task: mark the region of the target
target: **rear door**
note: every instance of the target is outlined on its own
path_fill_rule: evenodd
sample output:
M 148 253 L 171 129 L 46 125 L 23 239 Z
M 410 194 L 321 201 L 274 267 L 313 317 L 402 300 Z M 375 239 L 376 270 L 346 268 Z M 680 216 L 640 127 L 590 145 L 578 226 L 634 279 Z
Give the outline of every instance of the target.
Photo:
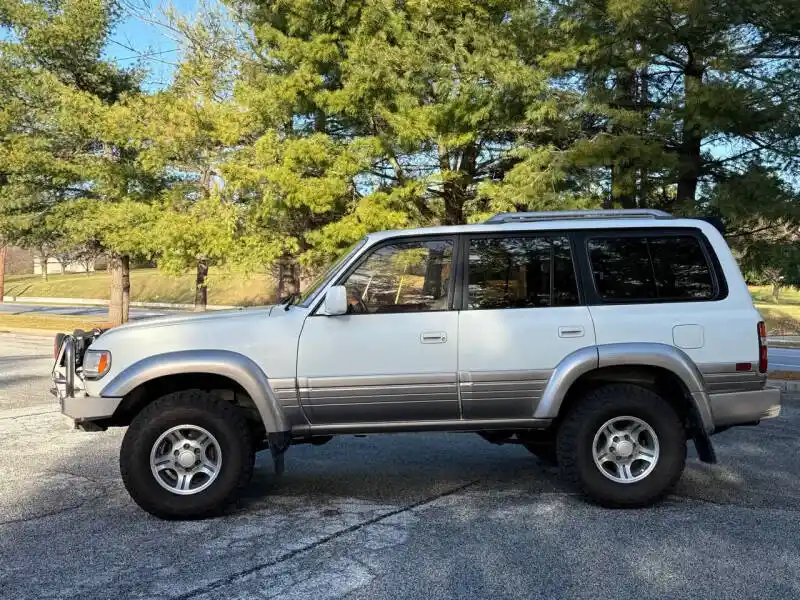
M 583 305 L 578 285 L 570 235 L 563 232 L 538 232 L 534 234 L 512 232 L 500 234 L 466 235 L 462 241 L 464 274 L 460 300 L 458 360 L 463 419 L 520 418 L 532 417 L 547 382 L 558 363 L 571 352 L 596 343 L 589 309 Z

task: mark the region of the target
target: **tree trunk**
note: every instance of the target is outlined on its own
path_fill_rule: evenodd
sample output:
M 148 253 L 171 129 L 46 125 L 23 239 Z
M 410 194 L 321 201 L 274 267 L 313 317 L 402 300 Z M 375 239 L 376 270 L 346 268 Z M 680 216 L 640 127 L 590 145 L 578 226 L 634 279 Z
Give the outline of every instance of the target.
M 110 298 L 108 319 L 109 323 L 112 327 L 123 324 L 123 285 L 122 262 L 120 257 L 116 256 L 111 256 L 108 260 L 108 271 L 110 275 Z
M 476 166 L 478 153 L 475 144 L 468 144 L 460 150 L 449 149 L 439 143 L 438 149 L 440 170 L 443 175 L 447 173 L 442 189 L 441 196 L 444 202 L 444 212 L 443 225 L 455 225 L 464 224 L 464 203 L 471 198 L 470 193 Z
M 196 284 L 194 304 L 194 312 L 203 312 L 207 310 L 207 289 L 206 280 L 208 273 L 208 263 L 204 258 L 197 261 L 196 274 Z
M 614 159 L 611 169 L 611 204 L 617 204 L 624 209 L 636 208 L 637 203 L 635 193 L 636 168 L 624 149 Z M 615 108 L 632 112 L 636 107 L 636 79 L 634 70 L 626 68 L 620 68 L 617 72 L 614 93 L 615 97 L 614 102 Z M 622 136 L 630 133 L 630 128 L 615 124 L 612 129 L 613 135 Z
M 613 204 L 617 204 L 624 209 L 632 209 L 637 207 L 636 197 L 632 186 L 635 186 L 635 169 L 629 165 L 627 159 L 618 159 L 618 162 L 612 166 L 612 178 L 611 189 L 612 205 L 608 208 L 613 208 Z
M 701 174 L 702 160 L 701 149 L 703 134 L 700 126 L 692 112 L 696 104 L 696 97 L 701 90 L 703 70 L 693 62 L 690 55 L 689 63 L 684 72 L 684 104 L 685 116 L 683 122 L 682 139 L 679 151 L 678 172 L 677 203 L 685 205 L 691 204 L 695 201 L 699 178 Z
M 772 287 L 772 298 L 775 303 L 779 303 L 779 296 L 781 287 L 781 283 L 779 282 L 773 282 Z
M 5 267 L 7 251 L 7 246 L 3 245 L 4 246 L 0 246 L 0 303 L 4 302 L 3 301 L 4 294 L 5 272 Z
M 122 322 L 126 324 L 129 320 L 130 300 L 130 257 L 126 255 L 121 258 L 121 273 L 122 295 Z
M 48 280 L 48 257 L 43 256 L 40 261 L 41 267 L 41 275 L 43 280 L 46 281 Z
M 278 278 L 277 295 L 279 300 L 284 299 L 291 295 L 299 294 L 300 290 L 300 271 L 299 266 L 293 258 L 289 257 L 285 257 L 278 262 Z
M 452 184 L 448 182 L 445 185 L 445 212 L 443 225 L 459 225 L 464 223 L 463 208 L 463 204 L 462 200 L 457 193 Z

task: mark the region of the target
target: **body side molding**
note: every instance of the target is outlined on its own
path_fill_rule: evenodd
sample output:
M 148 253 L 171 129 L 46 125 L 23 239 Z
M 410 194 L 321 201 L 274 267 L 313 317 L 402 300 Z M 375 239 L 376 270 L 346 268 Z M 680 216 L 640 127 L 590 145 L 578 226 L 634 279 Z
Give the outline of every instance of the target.
M 220 375 L 237 382 L 250 396 L 257 408 L 268 433 L 285 432 L 290 429 L 288 421 L 266 375 L 258 365 L 246 356 L 235 352 L 220 350 L 187 350 L 154 355 L 137 362 L 126 368 L 102 389 L 100 396 L 118 398 L 124 396 L 148 381 L 165 376 L 180 374 L 199 373 Z

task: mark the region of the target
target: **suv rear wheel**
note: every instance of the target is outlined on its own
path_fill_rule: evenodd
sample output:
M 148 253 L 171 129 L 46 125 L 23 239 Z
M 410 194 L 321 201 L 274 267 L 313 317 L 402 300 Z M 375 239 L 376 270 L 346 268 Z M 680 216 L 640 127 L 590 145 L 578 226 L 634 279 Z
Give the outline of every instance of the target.
M 254 454 L 250 428 L 237 407 L 208 392 L 197 390 L 187 390 L 166 395 L 146 407 L 133 421 L 123 439 L 120 457 L 121 474 L 127 490 L 140 507 L 158 517 L 168 519 L 187 519 L 211 516 L 225 507 L 250 480 L 253 470 Z
M 649 505 L 666 495 L 681 476 L 685 465 L 686 451 L 686 433 L 680 419 L 668 402 L 651 390 L 633 384 L 610 384 L 590 391 L 574 406 L 559 428 L 557 439 L 557 456 L 563 475 L 592 500 L 605 507 L 640 507 Z

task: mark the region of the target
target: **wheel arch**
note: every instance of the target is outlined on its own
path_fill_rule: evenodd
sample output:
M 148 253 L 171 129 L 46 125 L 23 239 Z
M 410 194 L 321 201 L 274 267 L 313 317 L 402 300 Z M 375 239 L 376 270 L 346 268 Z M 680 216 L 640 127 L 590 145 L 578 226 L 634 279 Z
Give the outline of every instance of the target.
M 605 383 L 616 382 L 638 383 L 655 389 L 666 395 L 666 399 L 674 404 L 679 411 L 689 418 L 695 433 L 707 438 L 714 428 L 708 395 L 705 389 L 703 377 L 690 357 L 683 351 L 673 346 L 657 343 L 621 343 L 587 347 L 576 351 L 567 356 L 556 368 L 546 387 L 534 416 L 538 418 L 558 419 L 563 416 L 573 402 L 588 388 Z
M 246 356 L 235 352 L 219 350 L 189 350 L 150 356 L 127 367 L 105 386 L 100 393 L 101 397 L 124 398 L 113 420 L 128 420 L 157 396 L 181 389 L 225 389 L 233 391 L 234 397 L 247 398 L 252 402 L 267 433 L 281 433 L 289 430 L 288 421 L 266 375 L 260 367 Z

